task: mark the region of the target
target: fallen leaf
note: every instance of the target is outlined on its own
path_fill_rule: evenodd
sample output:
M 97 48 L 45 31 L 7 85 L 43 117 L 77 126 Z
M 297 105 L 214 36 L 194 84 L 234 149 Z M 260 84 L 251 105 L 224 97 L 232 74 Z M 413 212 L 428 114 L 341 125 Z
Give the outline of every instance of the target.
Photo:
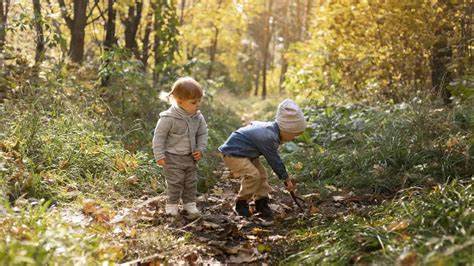
M 319 208 L 315 206 L 311 206 L 310 209 L 310 213 L 313 214 L 321 212 L 320 211 L 320 209 Z
M 138 184 L 138 177 L 135 175 L 133 175 L 127 178 L 127 183 L 130 185 L 134 185 Z
M 96 221 L 96 222 L 101 223 L 108 222 L 110 221 L 112 216 L 113 216 L 109 210 L 104 208 L 98 210 L 93 214 Z
M 372 168 L 373 172 L 376 176 L 380 176 L 385 172 L 385 168 L 384 166 L 379 164 L 374 164 Z
M 184 257 L 186 261 L 187 262 L 191 265 L 195 265 L 197 260 L 198 260 L 198 254 L 197 256 L 196 252 L 192 252 L 188 254 L 184 256 Z
M 216 229 L 221 228 L 221 226 L 217 224 L 211 222 L 205 221 L 202 223 L 203 227 L 210 229 Z
M 85 201 L 84 199 L 82 210 L 84 213 L 85 214 L 92 214 L 96 212 L 97 210 L 96 205 L 95 207 L 96 203 L 94 200 L 90 199 L 86 199 Z
M 397 265 L 403 266 L 407 266 L 416 265 L 417 263 L 417 253 L 413 251 L 408 251 L 403 253 L 398 257 L 397 261 Z
M 256 227 L 254 228 L 253 228 L 251 233 L 254 235 L 258 236 L 262 236 L 267 235 L 271 232 L 268 230 Z
M 300 171 L 304 168 L 304 164 L 302 162 L 298 162 L 294 164 L 294 168 L 296 171 Z
M 237 255 L 234 255 L 230 256 L 228 261 L 225 262 L 230 263 L 237 263 L 235 264 L 249 263 L 254 261 L 258 259 L 256 257 L 253 253 L 247 252 L 241 252 Z
M 345 197 L 343 196 L 334 196 L 332 197 L 335 202 L 341 202 L 345 200 Z
M 401 220 L 403 221 L 398 221 L 393 223 L 388 226 L 388 229 L 390 232 L 403 230 L 407 228 L 409 225 L 409 221 L 405 220 Z
M 326 188 L 333 191 L 337 191 L 338 190 L 335 186 L 331 185 L 325 185 Z

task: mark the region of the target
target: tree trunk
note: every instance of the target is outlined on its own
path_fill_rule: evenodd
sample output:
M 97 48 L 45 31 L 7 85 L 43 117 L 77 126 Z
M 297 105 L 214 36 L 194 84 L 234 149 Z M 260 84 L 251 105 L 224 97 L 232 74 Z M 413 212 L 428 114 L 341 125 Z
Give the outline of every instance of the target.
M 186 4 L 186 0 L 181 0 L 180 16 L 180 26 L 184 25 L 183 24 L 184 18 L 184 11 Z
M 272 8 L 273 0 L 269 0 L 267 6 L 268 10 L 265 13 L 264 39 L 263 55 L 262 74 L 262 96 L 261 94 L 262 99 L 266 99 L 267 94 L 266 79 L 267 71 L 267 67 L 269 55 L 269 46 L 271 39 L 271 27 L 270 20 L 272 12 Z
M 104 47 L 106 51 L 110 50 L 117 42 L 117 39 L 115 35 L 116 31 L 116 24 L 115 26 L 116 20 L 116 11 L 113 6 L 114 6 L 115 0 L 108 0 L 107 19 L 107 21 L 105 27 L 106 36 L 104 42 Z
M 453 79 L 452 74 L 448 67 L 452 60 L 452 47 L 448 44 L 448 39 L 452 34 L 453 29 L 450 25 L 446 23 L 436 30 L 435 34 L 436 40 L 433 45 L 432 50 L 432 85 L 435 92 L 439 94 L 443 100 L 445 104 L 451 104 L 451 94 L 449 90 L 448 91 L 447 86 Z M 442 7 L 445 13 L 441 15 L 449 14 L 453 7 L 449 0 L 440 0 L 438 3 L 440 7 Z
M 105 30 L 106 34 L 103 44 L 104 46 L 104 50 L 106 53 L 112 50 L 113 45 L 115 45 L 117 41 L 115 34 L 116 11 L 115 10 L 113 6 L 115 2 L 115 0 L 108 0 L 107 19 L 105 26 Z M 110 75 L 106 75 L 102 78 L 101 82 L 101 86 L 105 87 L 109 85 L 110 81 Z M 110 63 L 110 57 L 107 56 L 105 61 L 104 64 L 106 68 L 109 63 Z
M 215 62 L 215 58 L 217 51 L 218 40 L 219 32 L 219 25 L 214 25 L 214 37 L 212 41 L 211 47 L 209 49 L 209 53 L 210 63 L 208 68 L 207 75 L 206 74 L 207 79 L 211 79 L 212 76 L 213 66 Z M 219 0 L 218 4 L 218 8 L 217 9 L 219 13 L 222 4 L 222 0 Z
M 297 25 L 296 30 L 296 38 L 300 40 L 302 39 L 303 25 L 303 4 L 300 2 L 304 0 L 296 0 L 296 21 Z
M 309 37 L 310 30 L 311 14 L 313 4 L 313 0 L 307 0 L 306 4 L 305 23 L 304 27 L 303 36 L 302 36 L 304 40 L 308 39 Z
M 36 33 L 36 40 L 35 61 L 35 65 L 37 65 L 43 61 L 45 52 L 45 44 L 44 37 L 43 24 L 43 20 L 41 11 L 41 7 L 40 0 L 33 0 L 34 18 L 34 22 Z
M 258 96 L 259 85 L 260 75 L 260 70 L 259 72 L 258 67 L 256 68 L 257 72 L 256 70 L 255 85 L 254 96 Z
M 289 37 L 289 27 L 288 23 L 284 23 L 289 21 L 289 0 L 285 0 L 284 5 L 284 15 L 285 21 L 283 24 L 283 39 L 284 49 L 282 54 L 281 63 L 281 70 L 279 84 L 279 89 L 280 95 L 283 95 L 285 91 L 284 82 L 285 82 L 285 78 L 288 67 L 288 62 L 284 55 L 284 53 L 288 51 L 289 46 L 290 42 Z
M 10 4 L 10 0 L 0 0 L 0 73 L 4 74 L 4 56 L 5 58 L 4 50 L 6 43 L 6 29 L 8 18 L 8 13 Z
M 437 41 L 433 44 L 432 59 L 432 84 L 433 88 L 442 98 L 445 104 L 449 104 L 451 102 L 450 98 L 452 94 L 447 90 L 447 86 L 452 80 L 452 75 L 447 66 L 452 56 L 452 48 L 448 45 L 447 36 L 447 30 L 440 30 L 437 34 Z
M 135 6 L 130 6 L 128 10 L 128 16 L 123 22 L 125 26 L 125 47 L 129 49 L 138 59 L 139 57 L 138 48 L 137 46 L 136 37 L 142 14 L 143 5 L 142 1 L 136 0 L 135 2 Z
M 85 33 L 85 30 L 87 18 L 86 12 L 87 10 L 88 0 L 74 0 L 74 17 L 72 27 L 70 27 L 71 35 L 70 45 L 70 49 L 69 53 L 72 61 L 76 63 L 82 63 L 84 58 Z
M 211 79 L 212 75 L 213 67 L 215 60 L 215 56 L 217 52 L 217 48 L 219 32 L 219 28 L 216 26 L 215 25 L 215 30 L 214 37 L 212 43 L 212 44 L 209 50 L 210 62 L 209 67 L 207 73 L 207 79 Z
M 150 43 L 150 39 L 151 33 L 153 29 L 152 20 L 153 22 L 153 12 L 150 8 L 150 10 L 147 17 L 147 23 L 145 27 L 145 31 L 143 40 L 142 41 L 143 44 L 141 60 L 143 65 L 143 71 L 146 71 L 148 66 L 149 52 L 151 46 Z

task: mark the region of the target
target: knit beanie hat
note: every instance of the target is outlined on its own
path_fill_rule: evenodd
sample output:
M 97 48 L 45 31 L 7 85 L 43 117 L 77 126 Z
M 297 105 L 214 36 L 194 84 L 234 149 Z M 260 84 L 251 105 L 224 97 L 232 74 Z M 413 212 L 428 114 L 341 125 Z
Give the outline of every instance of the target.
M 285 99 L 279 104 L 276 115 L 276 121 L 281 131 L 292 133 L 299 133 L 304 131 L 306 127 L 306 123 L 303 112 L 297 104 L 293 101 L 289 99 Z

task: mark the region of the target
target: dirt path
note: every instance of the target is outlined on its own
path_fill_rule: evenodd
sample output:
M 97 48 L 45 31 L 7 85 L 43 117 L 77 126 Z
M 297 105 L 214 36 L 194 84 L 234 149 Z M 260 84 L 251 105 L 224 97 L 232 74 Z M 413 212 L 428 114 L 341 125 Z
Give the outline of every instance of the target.
M 158 263 L 216 264 L 265 263 L 274 264 L 295 252 L 295 236 L 291 229 L 302 227 L 313 219 L 317 219 L 323 216 L 339 216 L 353 210 L 359 210 L 364 208 L 360 198 L 340 191 L 335 193 L 324 201 L 321 200 L 318 193 L 298 192 L 305 200 L 305 212 L 301 211 L 294 203 L 290 195 L 283 190 L 283 186 L 275 186 L 270 205 L 275 214 L 275 218 L 270 221 L 263 219 L 257 215 L 247 218 L 236 216 L 232 209 L 235 197 L 240 185 L 238 180 L 226 178 L 225 173 L 218 185 L 209 193 L 198 196 L 198 207 L 203 212 L 201 217 L 195 220 L 188 220 L 182 215 L 177 219 L 164 215 L 165 196 L 162 195 L 148 199 L 144 199 L 139 203 L 135 203 L 135 208 L 121 214 L 117 214 L 112 223 L 121 223 L 125 221 L 128 226 L 139 223 L 144 226 L 136 227 L 132 234 L 125 235 L 121 241 L 126 241 L 130 257 L 139 258 L 134 260 L 127 260 L 127 265 L 140 265 Z M 149 244 L 157 241 L 146 241 L 144 236 L 156 234 L 160 232 L 173 236 L 169 239 L 163 239 L 163 243 L 155 248 Z M 169 241 L 177 241 L 170 245 Z

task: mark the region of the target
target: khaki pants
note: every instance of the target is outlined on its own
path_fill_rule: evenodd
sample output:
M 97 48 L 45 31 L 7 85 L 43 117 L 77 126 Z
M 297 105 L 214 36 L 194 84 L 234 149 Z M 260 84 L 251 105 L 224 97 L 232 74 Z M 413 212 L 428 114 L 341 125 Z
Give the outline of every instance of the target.
M 267 174 L 265 169 L 258 158 L 252 159 L 241 157 L 223 156 L 224 164 L 228 167 L 235 177 L 241 178 L 241 185 L 237 200 L 250 200 L 253 196 L 255 200 L 268 197 L 269 193 L 272 192 L 272 189 L 268 182 Z

